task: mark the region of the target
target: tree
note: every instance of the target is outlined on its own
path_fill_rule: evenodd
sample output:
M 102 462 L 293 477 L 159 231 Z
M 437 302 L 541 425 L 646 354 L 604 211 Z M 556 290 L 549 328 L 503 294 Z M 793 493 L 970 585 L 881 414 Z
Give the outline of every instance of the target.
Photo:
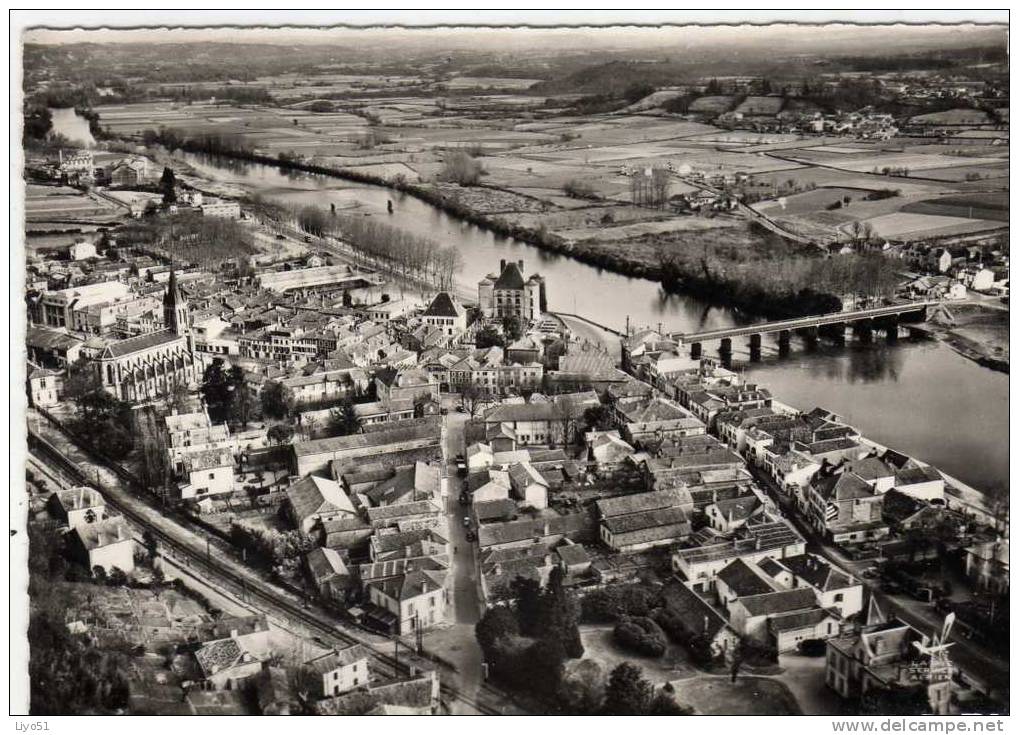
M 606 677 L 600 665 L 592 659 L 583 659 L 566 662 L 558 693 L 558 696 L 567 712 L 588 715 L 597 713 L 602 709 L 605 697 Z
M 288 418 L 296 405 L 291 389 L 279 381 L 267 381 L 260 394 L 262 411 L 265 416 L 280 419 Z
M 509 637 L 519 636 L 520 632 L 516 617 L 513 611 L 506 607 L 498 606 L 487 609 L 475 628 L 475 634 L 480 647 L 487 657 L 490 652 L 494 651 L 498 642 Z
M 539 634 L 543 615 L 542 592 L 539 582 L 533 579 L 518 576 L 510 584 L 511 594 L 515 601 L 514 606 L 521 634 L 532 636 Z
M 556 396 L 554 400 L 554 416 L 560 430 L 561 439 L 563 446 L 568 446 L 574 442 L 576 438 L 576 414 L 574 406 L 571 400 L 564 396 Z
M 69 366 L 63 389 L 65 398 L 71 400 L 80 411 L 83 398 L 99 391 L 102 387 L 101 377 L 96 364 L 86 358 L 82 357 Z
M 495 346 L 502 347 L 506 344 L 503 337 L 495 327 L 491 325 L 486 325 L 475 334 L 475 346 L 480 349 Z
M 508 316 L 503 318 L 502 323 L 503 332 L 507 343 L 511 343 L 519 339 L 523 336 L 524 329 L 520 319 L 515 316 Z
M 110 586 L 118 587 L 126 585 L 128 580 L 126 573 L 118 567 L 115 566 L 111 568 L 107 581 Z
M 231 399 L 231 387 L 227 380 L 223 358 L 215 357 L 204 369 L 200 393 L 213 421 L 220 422 L 226 421 L 228 417 Z
M 461 403 L 471 419 L 474 419 L 477 413 L 486 402 L 489 396 L 481 387 L 473 383 L 469 383 L 461 392 Z
M 641 669 L 631 663 L 621 663 L 611 671 L 606 691 L 603 713 L 610 715 L 645 715 L 649 713 L 653 700 L 653 687 L 643 676 Z
M 565 574 L 560 566 L 555 566 L 551 572 L 545 593 L 542 597 L 545 639 L 554 638 L 561 642 L 565 657 L 576 659 L 583 656 L 584 650 L 578 627 L 579 607 L 572 592 L 564 587 Z
M 188 408 L 189 389 L 186 381 L 177 374 L 171 378 L 164 396 L 164 400 L 167 412 L 171 413 L 175 412 L 180 413 L 185 412 Z
M 153 533 L 147 528 L 143 533 L 142 537 L 143 543 L 149 556 L 150 561 L 156 558 L 158 551 L 158 541 Z
M 268 429 L 267 437 L 271 443 L 278 445 L 282 445 L 290 442 L 294 435 L 294 427 L 287 423 L 277 423 Z
M 602 404 L 585 409 L 583 416 L 585 425 L 592 429 L 600 431 L 606 431 L 612 429 L 614 425 L 612 414 L 608 407 Z
M 360 418 L 357 414 L 354 403 L 349 398 L 345 398 L 338 409 L 334 409 L 330 412 L 329 423 L 330 429 L 336 436 L 345 436 L 359 433 L 361 429 L 361 422 Z
M 463 151 L 450 151 L 443 157 L 443 166 L 437 177 L 441 181 L 453 182 L 463 186 L 472 186 L 478 183 L 483 172 L 481 164 L 467 153 Z
M 174 204 L 177 202 L 176 187 L 176 181 L 175 174 L 172 168 L 165 166 L 159 184 L 159 189 L 163 197 L 162 202 L 166 205 Z

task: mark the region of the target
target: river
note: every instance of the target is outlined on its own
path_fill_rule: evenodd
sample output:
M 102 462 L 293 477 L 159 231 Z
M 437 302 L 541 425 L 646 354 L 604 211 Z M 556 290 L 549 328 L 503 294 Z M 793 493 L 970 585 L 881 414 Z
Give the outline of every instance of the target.
M 770 389 L 781 401 L 806 410 L 819 404 L 839 414 L 873 440 L 924 459 L 980 489 L 1008 488 L 1008 376 L 979 366 L 936 341 L 863 344 L 821 345 L 808 354 L 796 343 L 790 356 L 778 357 L 776 346 L 765 341 L 761 362 L 746 365 L 747 375 Z M 632 325 L 661 325 L 671 332 L 701 331 L 749 321 L 730 309 L 709 305 L 687 296 L 666 294 L 656 282 L 619 275 L 501 236 L 455 218 L 418 199 L 381 187 L 262 165 L 186 154 L 186 159 L 203 177 L 239 185 L 273 199 L 297 205 L 330 206 L 366 213 L 446 245 L 455 245 L 463 255 L 464 267 L 459 280 L 471 288 L 502 259 L 524 260 L 527 273 L 538 271 L 546 278 L 549 309 L 580 314 L 611 327 L 623 329 L 628 315 Z M 749 360 L 745 345 L 734 344 L 734 357 L 741 362 Z M 393 200 L 394 212 L 387 215 L 388 200 Z
M 809 354 L 796 342 L 790 355 L 782 358 L 766 338 L 761 362 L 747 365 L 746 375 L 772 390 L 777 399 L 805 410 L 819 404 L 840 414 L 871 439 L 929 462 L 981 490 L 1008 488 L 1008 376 L 979 366 L 936 341 L 860 344 L 850 342 L 844 347 L 822 344 Z M 464 267 L 459 280 L 472 290 L 483 275 L 498 269 L 499 259 L 524 260 L 527 273 L 540 272 L 546 279 L 550 309 L 580 314 L 611 327 L 623 329 L 628 315 L 633 326 L 661 326 L 670 331 L 685 332 L 719 328 L 749 320 L 730 309 L 709 305 L 687 296 L 666 294 L 656 282 L 619 275 L 492 233 L 451 216 L 415 198 L 381 187 L 325 176 L 279 170 L 275 167 L 184 153 L 187 162 L 203 177 L 233 184 L 282 202 L 361 211 L 445 245 L 455 245 L 463 255 Z M 734 358 L 747 360 L 746 346 L 734 341 Z M 394 213 L 386 214 L 388 200 L 393 200 Z
M 95 140 L 91 133 L 88 120 L 78 115 L 73 108 L 50 108 L 53 132 L 62 134 L 69 140 L 90 148 L 94 145 Z

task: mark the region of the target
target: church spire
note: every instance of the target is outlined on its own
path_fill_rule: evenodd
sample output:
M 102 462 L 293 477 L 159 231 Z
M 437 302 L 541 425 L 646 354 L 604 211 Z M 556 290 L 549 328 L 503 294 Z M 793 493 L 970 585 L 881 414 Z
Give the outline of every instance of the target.
M 171 259 L 170 268 L 170 274 L 166 292 L 163 299 L 164 322 L 165 328 L 171 330 L 178 335 L 182 336 L 188 333 L 190 328 L 189 310 L 186 298 L 180 289 L 173 261 Z

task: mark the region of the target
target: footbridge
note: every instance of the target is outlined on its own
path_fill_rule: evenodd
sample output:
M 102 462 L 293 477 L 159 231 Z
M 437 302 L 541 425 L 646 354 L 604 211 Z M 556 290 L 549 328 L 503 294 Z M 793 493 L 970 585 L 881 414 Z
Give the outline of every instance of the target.
M 845 311 L 778 321 L 687 334 L 677 333 L 670 336 L 679 343 L 690 348 L 691 357 L 700 357 L 705 342 L 720 342 L 719 351 L 724 355 L 731 353 L 732 340 L 744 337 L 748 338 L 752 360 L 759 356 L 762 336 L 766 334 L 777 334 L 780 352 L 788 351 L 791 338 L 794 333 L 809 341 L 815 341 L 823 333 L 838 341 L 844 340 L 846 327 L 851 327 L 861 340 L 869 342 L 874 331 L 885 331 L 889 339 L 897 339 L 901 321 L 925 321 L 927 309 L 941 303 L 936 301 L 916 301 L 852 311 Z

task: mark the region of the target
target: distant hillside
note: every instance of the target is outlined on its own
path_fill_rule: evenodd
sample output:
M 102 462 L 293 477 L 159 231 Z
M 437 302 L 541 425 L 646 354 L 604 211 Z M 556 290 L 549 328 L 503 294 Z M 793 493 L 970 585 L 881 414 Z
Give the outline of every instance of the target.
M 673 86 L 688 81 L 689 70 L 683 71 L 678 64 L 666 62 L 648 62 L 614 61 L 577 70 L 558 80 L 551 80 L 534 85 L 529 89 L 532 93 L 542 95 L 573 94 L 594 94 L 610 96 L 622 96 L 625 91 L 635 85 L 650 85 L 656 87 Z

